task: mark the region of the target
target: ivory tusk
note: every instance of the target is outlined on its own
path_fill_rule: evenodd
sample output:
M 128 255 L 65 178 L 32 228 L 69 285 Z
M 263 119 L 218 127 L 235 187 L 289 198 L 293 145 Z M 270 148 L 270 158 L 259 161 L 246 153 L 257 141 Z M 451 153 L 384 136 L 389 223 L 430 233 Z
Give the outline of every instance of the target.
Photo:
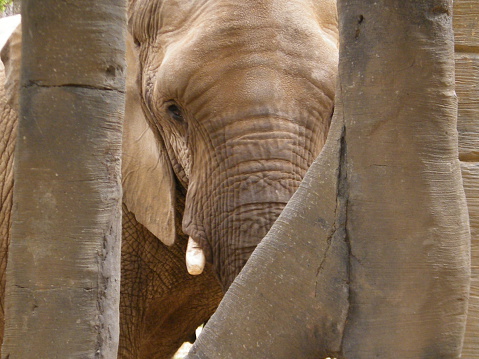
M 198 275 L 202 273 L 205 265 L 205 256 L 203 251 L 199 245 L 194 241 L 192 237 L 189 237 L 186 252 L 186 263 L 187 269 L 189 274 L 194 275 Z

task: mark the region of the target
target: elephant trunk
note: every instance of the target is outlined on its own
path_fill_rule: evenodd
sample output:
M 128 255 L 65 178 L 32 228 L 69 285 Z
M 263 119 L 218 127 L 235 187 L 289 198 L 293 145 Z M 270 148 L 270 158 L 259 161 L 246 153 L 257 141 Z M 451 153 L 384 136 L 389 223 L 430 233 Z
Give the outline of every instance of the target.
M 226 128 L 218 129 L 217 134 L 222 133 L 223 142 L 214 142 L 215 135 L 211 136 L 210 149 L 194 159 L 194 166 L 200 166 L 197 171 L 193 168 L 188 191 L 183 225 L 185 232 L 201 245 L 212 262 L 223 286 L 226 290 L 240 271 L 257 245 L 267 233 L 297 188 L 307 169 L 317 155 L 324 142 L 326 130 L 315 129 L 311 131 L 297 124 L 299 121 L 274 115 L 268 115 L 238 120 L 229 123 Z M 313 121 L 313 126 L 319 126 L 323 121 Z M 318 134 L 312 138 L 311 133 Z
M 243 191 L 236 197 L 233 193 L 229 194 L 226 187 L 217 206 L 217 212 L 229 206 L 226 211 L 213 219 L 212 228 L 218 229 L 211 233 L 211 239 L 213 262 L 225 291 L 241 270 L 257 245 L 261 241 L 283 209 L 299 183 L 291 183 L 288 187 L 284 187 L 279 193 L 271 195 L 276 189 L 260 183 L 268 180 L 255 178 L 253 174 L 251 177 L 241 175 L 233 186 L 243 187 Z M 274 178 L 274 174 L 262 173 L 267 178 Z M 233 206 L 227 204 L 234 201 Z

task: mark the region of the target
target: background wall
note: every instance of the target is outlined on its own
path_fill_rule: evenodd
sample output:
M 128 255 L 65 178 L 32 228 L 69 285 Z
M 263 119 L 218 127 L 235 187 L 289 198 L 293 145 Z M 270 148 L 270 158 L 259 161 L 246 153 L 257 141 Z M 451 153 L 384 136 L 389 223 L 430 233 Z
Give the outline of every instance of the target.
M 462 359 L 477 358 L 479 354 L 479 0 L 454 0 L 454 21 L 456 64 L 456 91 L 459 101 L 458 120 L 459 142 L 459 156 L 461 161 L 464 184 L 470 215 L 472 242 L 472 280 L 467 329 Z

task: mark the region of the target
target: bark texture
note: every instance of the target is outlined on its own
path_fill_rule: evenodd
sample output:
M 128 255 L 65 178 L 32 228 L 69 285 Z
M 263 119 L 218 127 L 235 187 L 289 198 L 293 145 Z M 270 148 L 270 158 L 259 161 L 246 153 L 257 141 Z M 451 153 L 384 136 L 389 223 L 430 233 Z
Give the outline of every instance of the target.
M 254 253 L 232 286 L 190 353 L 188 358 L 245 358 L 254 357 L 289 358 L 314 358 L 330 356 L 345 358 L 460 358 L 465 327 L 470 273 L 469 240 L 469 223 L 458 158 L 454 82 L 454 55 L 451 1 L 429 0 L 420 2 L 389 0 L 371 2 L 342 0 L 338 2 L 341 46 L 336 110 L 327 144 L 278 220 Z
M 119 330 L 119 295 L 121 212 L 120 160 L 121 156 L 121 128 L 124 109 L 126 2 L 94 1 L 80 4 L 75 1 L 47 1 L 24 1 L 23 6 L 23 68 L 20 101 L 20 116 L 14 174 L 15 183 L 12 233 L 7 270 L 6 321 L 2 358 L 116 358 Z
M 0 184 L 0 262 L 0 299 L 4 296 L 6 280 L 7 252 L 10 241 L 11 219 L 11 214 L 13 203 L 13 155 L 16 139 L 17 117 L 16 112 L 7 101 L 4 87 L 0 85 L 0 112 L 2 117 L 0 119 L 0 132 L 2 136 L 0 143 L 0 171 L 1 175 Z M 0 83 L 4 83 L 5 79 L 4 64 L 0 62 Z M 0 323 L 4 323 L 4 311 L 3 300 L 0 300 Z M 3 338 L 3 325 L 0 325 L 0 342 Z
M 343 62 L 340 66 L 341 75 L 340 108 L 346 121 L 347 165 L 349 189 L 347 230 L 350 244 L 350 306 L 343 343 L 343 352 L 346 357 L 404 357 L 455 358 L 460 356 L 469 281 L 469 236 L 468 219 L 457 157 L 456 100 L 454 89 L 454 52 L 452 26 L 452 2 L 444 1 L 405 2 L 384 1 L 377 5 L 365 5 L 358 1 L 345 5 L 339 1 L 338 9 L 342 14 L 342 31 L 347 45 L 343 49 L 343 56 L 354 60 L 354 68 Z

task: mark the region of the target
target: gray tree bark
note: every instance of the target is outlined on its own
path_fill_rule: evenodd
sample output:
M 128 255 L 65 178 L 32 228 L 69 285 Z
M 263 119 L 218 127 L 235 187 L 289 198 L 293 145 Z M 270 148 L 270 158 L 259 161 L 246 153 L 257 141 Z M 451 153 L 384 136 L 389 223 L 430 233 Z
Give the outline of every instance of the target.
M 14 173 L 14 208 L 12 216 L 12 234 L 7 269 L 5 338 L 1 358 L 116 358 L 119 326 L 118 320 L 121 229 L 121 183 L 120 178 L 121 132 L 124 107 L 125 65 L 126 1 L 93 0 L 79 3 L 75 0 L 25 0 L 22 9 L 22 74 L 19 124 Z
M 188 358 L 323 358 L 327 356 L 344 358 L 460 358 L 464 334 L 470 278 L 469 223 L 458 158 L 456 122 L 457 103 L 454 90 L 454 43 L 451 23 L 452 1 L 436 0 L 415 1 L 393 0 L 366 1 L 338 0 L 341 45 L 336 110 L 327 144 L 280 217 L 228 291 L 218 309 L 191 350 Z

